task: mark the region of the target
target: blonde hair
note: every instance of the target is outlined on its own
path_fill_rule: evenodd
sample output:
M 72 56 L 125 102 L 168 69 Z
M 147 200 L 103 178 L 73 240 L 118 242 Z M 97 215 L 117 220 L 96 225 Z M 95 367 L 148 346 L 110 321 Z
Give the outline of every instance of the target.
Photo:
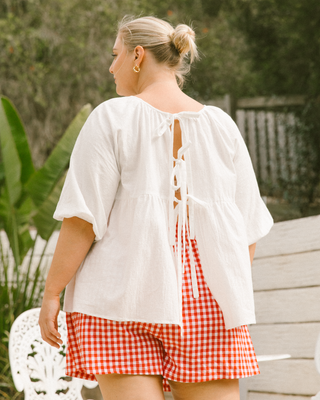
M 137 18 L 125 16 L 119 23 L 118 28 L 118 34 L 129 51 L 133 51 L 139 45 L 151 52 L 155 58 L 157 62 L 165 64 L 170 68 L 174 70 L 179 86 L 182 87 L 184 82 L 184 77 L 190 70 L 190 65 L 198 55 L 197 47 L 195 43 L 195 34 L 192 28 L 185 24 L 181 24 L 174 28 L 166 21 L 150 16 Z M 187 60 L 189 54 L 189 63 Z

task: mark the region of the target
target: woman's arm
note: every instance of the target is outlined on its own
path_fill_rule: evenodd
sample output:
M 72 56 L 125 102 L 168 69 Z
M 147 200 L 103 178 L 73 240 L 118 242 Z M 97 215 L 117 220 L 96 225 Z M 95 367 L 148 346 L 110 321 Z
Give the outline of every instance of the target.
M 57 328 L 57 318 L 60 308 L 60 300 L 59 295 L 72 278 L 76 272 L 91 246 L 95 237 L 92 224 L 76 217 L 64 219 L 62 225 L 51 265 L 46 282 L 42 305 L 39 320 L 42 338 L 52 346 L 59 348 L 59 344 L 62 344 Z
M 252 243 L 254 244 L 249 245 L 249 249 L 250 259 L 251 264 L 252 264 L 254 256 L 256 245 L 256 243 Z

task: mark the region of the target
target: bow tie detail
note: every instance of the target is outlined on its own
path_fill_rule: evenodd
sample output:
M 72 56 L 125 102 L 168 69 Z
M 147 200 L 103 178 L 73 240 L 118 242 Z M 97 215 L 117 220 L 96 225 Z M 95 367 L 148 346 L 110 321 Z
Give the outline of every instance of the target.
M 178 156 L 176 160 L 173 156 L 171 160 L 175 161 L 175 165 L 171 164 L 172 168 L 170 179 L 170 189 L 169 220 L 169 244 L 175 247 L 175 258 L 178 265 L 178 270 L 184 271 L 184 265 L 186 261 L 185 252 L 185 234 L 187 215 L 187 205 L 189 205 L 190 215 L 189 214 L 190 224 L 190 232 L 187 230 L 190 253 L 191 270 L 191 274 L 193 293 L 194 298 L 198 298 L 199 296 L 196 274 L 195 263 L 192 253 L 191 239 L 194 239 L 194 223 L 193 219 L 194 213 L 194 202 L 202 206 L 206 207 L 208 204 L 192 195 L 187 193 L 188 189 L 187 180 L 188 182 L 187 165 L 186 160 L 182 158 L 187 152 L 192 143 L 189 139 L 184 139 L 182 132 L 184 123 L 183 118 L 196 119 L 201 115 L 190 112 L 184 112 L 177 114 L 172 114 L 164 119 L 161 123 L 156 133 L 159 138 L 166 132 L 170 132 L 170 142 L 173 148 L 174 130 L 174 121 L 179 119 L 181 129 L 182 141 L 183 145 L 178 151 Z M 178 219 L 178 249 L 176 249 L 175 236 L 177 217 Z M 181 230 L 183 230 L 183 264 L 182 266 L 181 239 Z M 175 197 L 175 191 L 180 190 L 181 201 Z M 174 208 L 174 200 L 179 204 Z M 171 154 L 174 149 L 170 148 Z

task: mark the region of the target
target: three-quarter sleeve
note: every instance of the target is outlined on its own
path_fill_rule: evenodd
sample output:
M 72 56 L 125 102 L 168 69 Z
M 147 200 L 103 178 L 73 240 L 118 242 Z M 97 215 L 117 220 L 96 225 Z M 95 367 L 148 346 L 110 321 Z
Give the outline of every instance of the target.
M 116 152 L 117 146 L 113 128 L 106 112 L 100 105 L 91 113 L 81 130 L 74 147 L 70 160 L 70 165 L 62 191 L 53 217 L 57 220 L 62 220 L 65 218 L 77 217 L 86 221 L 92 224 L 96 241 L 101 240 L 107 229 L 108 218 L 111 211 L 120 179 L 120 175 Z
M 233 121 L 235 135 L 235 151 L 233 160 L 236 174 L 236 186 L 235 201 L 243 217 L 245 223 L 248 242 L 248 245 L 255 243 L 269 232 L 274 222 L 272 217 L 269 211 L 261 197 L 256 177 L 250 156 L 245 142 L 239 130 Z

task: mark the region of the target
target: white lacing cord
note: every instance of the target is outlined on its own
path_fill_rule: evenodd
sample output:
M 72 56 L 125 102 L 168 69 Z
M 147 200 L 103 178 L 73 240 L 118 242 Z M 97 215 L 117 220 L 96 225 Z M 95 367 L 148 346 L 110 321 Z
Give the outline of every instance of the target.
M 188 238 L 189 248 L 190 261 L 191 267 L 190 269 L 192 285 L 193 295 L 194 298 L 199 298 L 199 293 L 197 279 L 196 268 L 193 251 L 192 244 L 191 242 L 189 229 L 187 228 L 186 230 Z M 180 235 L 178 232 L 178 256 L 177 254 L 178 260 L 177 259 L 178 265 L 182 262 L 179 263 L 179 256 L 181 261 L 181 226 L 179 229 L 179 225 L 178 223 L 178 228 L 180 232 Z M 182 273 L 185 273 L 185 264 L 186 260 L 185 251 L 184 252 L 183 251 Z M 185 250 L 185 235 L 184 233 L 183 240 L 183 244 L 184 250 Z M 177 244 L 176 242 L 174 247 L 175 251 L 175 255 L 177 251 Z M 177 217 L 175 218 L 176 224 L 177 222 L 178 213 L 175 213 Z M 175 198 L 178 203 L 180 200 Z

